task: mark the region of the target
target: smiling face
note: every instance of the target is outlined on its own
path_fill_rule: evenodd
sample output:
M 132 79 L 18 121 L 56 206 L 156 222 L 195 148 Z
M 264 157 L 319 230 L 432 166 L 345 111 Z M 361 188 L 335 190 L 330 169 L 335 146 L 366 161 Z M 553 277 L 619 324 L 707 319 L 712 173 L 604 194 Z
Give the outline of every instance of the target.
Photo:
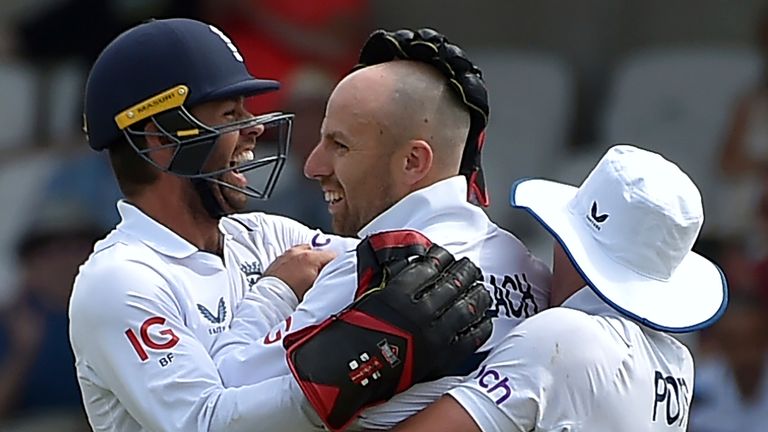
M 355 235 L 373 219 L 410 193 L 458 174 L 458 168 L 469 125 L 469 114 L 447 87 L 445 78 L 429 65 L 411 61 L 395 61 L 363 68 L 345 77 L 335 88 L 328 101 L 321 129 L 320 141 L 307 159 L 304 172 L 306 176 L 319 181 L 331 214 L 334 231 L 342 235 Z
M 405 194 L 405 190 L 399 179 L 397 167 L 398 153 L 388 126 L 382 117 L 380 97 L 383 83 L 379 83 L 378 92 L 363 89 L 371 80 L 353 78 L 342 81 L 330 97 L 321 129 L 320 141 L 308 158 L 305 167 L 305 175 L 319 181 L 331 214 L 334 232 L 343 235 L 353 236 L 377 215 L 387 209 Z
M 211 154 L 203 167 L 203 172 L 212 172 L 241 165 L 254 159 L 254 149 L 259 135 L 263 134 L 264 126 L 257 125 L 235 131 L 224 133 L 220 135 Z M 211 126 L 219 126 L 248 118 L 253 116 L 245 109 L 243 98 L 230 100 L 214 101 L 201 104 L 191 109 L 191 114 L 204 124 Z M 231 213 L 245 209 L 247 202 L 247 196 L 240 191 L 211 182 L 211 188 L 215 198 L 224 211 Z M 222 182 L 241 189 L 246 187 L 248 182 L 245 176 L 234 170 L 222 174 L 217 177 Z

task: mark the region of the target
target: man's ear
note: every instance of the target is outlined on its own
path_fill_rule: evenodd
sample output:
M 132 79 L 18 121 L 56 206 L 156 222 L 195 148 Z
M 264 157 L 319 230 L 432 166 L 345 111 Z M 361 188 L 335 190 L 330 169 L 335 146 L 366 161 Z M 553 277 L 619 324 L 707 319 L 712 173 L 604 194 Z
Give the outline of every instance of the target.
M 160 131 L 153 121 L 148 121 L 144 127 L 144 132 L 147 134 L 142 137 L 146 144 L 146 148 L 150 150 L 147 155 L 159 165 L 165 167 L 169 165 L 173 154 L 173 149 L 170 148 L 166 149 L 159 149 L 162 145 L 167 144 L 167 140 L 163 137 L 157 135 Z
M 160 147 L 163 143 L 162 138 L 156 134 L 160 131 L 155 124 L 155 123 L 151 121 L 147 121 L 144 126 L 143 130 L 146 134 L 143 138 L 147 144 L 147 148 L 155 148 Z
M 405 154 L 405 161 L 403 169 L 404 176 L 404 180 L 411 185 L 418 183 L 427 176 L 431 169 L 433 164 L 433 152 L 429 143 L 423 140 L 410 140 L 407 146 L 407 151 Z

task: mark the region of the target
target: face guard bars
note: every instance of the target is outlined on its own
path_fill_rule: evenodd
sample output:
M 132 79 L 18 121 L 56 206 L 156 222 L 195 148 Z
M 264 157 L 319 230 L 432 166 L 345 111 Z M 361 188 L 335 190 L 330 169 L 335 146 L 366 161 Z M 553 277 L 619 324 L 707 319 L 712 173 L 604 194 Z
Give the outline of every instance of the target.
M 209 126 L 202 123 L 186 110 L 183 104 L 188 94 L 188 88 L 182 84 L 139 103 L 117 115 L 115 120 L 131 147 L 146 161 L 161 171 L 191 179 L 202 179 L 237 191 L 255 199 L 267 199 L 271 195 L 286 159 L 294 114 L 275 112 L 261 115 L 222 125 Z M 238 165 L 215 169 L 206 169 L 208 162 L 215 149 L 221 135 L 259 125 L 264 126 L 264 132 L 256 138 L 253 160 Z M 239 187 L 222 181 L 220 177 L 229 172 L 256 174 L 257 181 L 249 181 L 247 186 Z M 174 152 L 167 166 L 161 165 L 150 156 L 154 151 L 170 149 Z M 158 137 L 167 142 L 154 148 L 138 145 L 135 138 L 141 136 L 144 140 L 149 136 Z M 158 132 L 148 132 L 143 129 L 147 122 L 152 122 Z

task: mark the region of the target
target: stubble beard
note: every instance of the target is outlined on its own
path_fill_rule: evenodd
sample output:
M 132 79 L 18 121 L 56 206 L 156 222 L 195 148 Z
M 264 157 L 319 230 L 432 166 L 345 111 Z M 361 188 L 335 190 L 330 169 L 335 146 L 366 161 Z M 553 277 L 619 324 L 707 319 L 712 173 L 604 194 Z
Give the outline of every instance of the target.
M 394 189 L 391 184 L 387 182 L 381 185 L 381 187 L 374 195 L 378 197 L 375 201 L 370 201 L 373 197 L 369 197 L 369 203 L 364 207 L 359 207 L 357 211 L 352 212 L 347 202 L 344 212 L 332 216 L 332 227 L 335 234 L 343 236 L 356 237 L 362 228 L 369 224 L 372 220 L 395 204 L 400 199 L 394 194 Z
M 220 200 L 220 205 L 226 209 L 224 210 L 230 210 L 233 212 L 240 212 L 245 210 L 248 200 L 246 195 L 242 192 L 220 184 L 216 186 L 220 192 L 218 199 Z M 228 184 L 231 184 L 225 180 L 228 173 L 223 173 L 219 180 Z

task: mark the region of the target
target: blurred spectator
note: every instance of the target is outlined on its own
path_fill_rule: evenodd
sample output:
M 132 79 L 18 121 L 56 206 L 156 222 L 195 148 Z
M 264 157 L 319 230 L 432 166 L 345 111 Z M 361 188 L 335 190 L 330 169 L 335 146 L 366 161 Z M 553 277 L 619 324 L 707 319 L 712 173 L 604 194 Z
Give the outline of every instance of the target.
M 103 230 L 89 220 L 79 203 L 68 201 L 47 201 L 16 247 L 22 274 L 21 285 L 12 304 L 0 314 L 0 416 L 4 430 L 11 430 L 10 422 L 15 421 L 14 430 L 22 430 L 22 424 L 29 425 L 53 416 L 60 421 L 65 420 L 81 427 L 72 430 L 84 430 L 84 415 L 75 374 L 74 359 L 69 346 L 67 331 L 67 307 L 73 281 L 79 266 L 87 257 L 95 240 L 103 234 Z M 66 430 L 60 423 L 55 430 Z
M 56 145 L 62 140 L 62 128 L 68 135 L 82 126 L 82 97 L 87 68 L 106 44 L 122 31 L 142 21 L 153 18 L 184 17 L 199 18 L 201 0 L 32 0 L 39 4 L 20 14 L 4 29 L 0 25 L 0 56 L 4 51 L 11 52 L 25 64 L 34 65 L 34 71 L 31 75 L 35 82 L 35 91 L 24 96 L 26 102 L 31 99 L 36 107 L 33 114 L 35 124 L 34 143 L 39 146 Z
M 756 266 L 755 277 L 755 287 L 766 307 L 766 311 L 768 311 L 768 253 L 765 252 L 768 247 L 768 189 L 766 189 L 763 194 L 760 200 L 757 211 L 758 214 L 756 228 L 754 236 L 759 244 L 760 258 Z
M 296 114 L 292 130 L 288 159 L 271 198 L 267 201 L 252 202 L 252 208 L 257 211 L 263 211 L 290 217 L 312 227 L 330 231 L 330 216 L 319 185 L 316 181 L 306 178 L 303 173 L 303 165 L 318 141 L 327 99 L 335 83 L 334 79 L 321 69 L 306 67 L 298 70 L 285 81 L 288 85 L 284 110 Z
M 119 222 L 119 216 L 116 206 L 117 201 L 122 198 L 122 194 L 111 172 L 111 167 L 106 152 L 97 153 L 89 150 L 83 141 L 76 143 L 80 148 L 70 152 L 60 159 L 52 171 L 41 193 L 41 201 L 56 200 L 63 200 L 81 203 L 88 214 L 93 218 L 93 222 L 106 230 L 111 228 Z
M 199 0 L 65 0 L 52 3 L 31 16 L 26 17 L 18 27 L 17 48 L 21 54 L 32 60 L 46 62 L 74 59 L 90 65 L 105 45 L 119 33 L 141 21 L 151 18 L 190 17 L 199 18 Z
M 204 16 L 216 23 L 231 37 L 245 59 L 250 71 L 257 76 L 284 81 L 306 65 L 321 69 L 335 80 L 340 79 L 356 62 L 359 48 L 372 28 L 369 0 L 207 0 Z M 256 113 L 276 110 L 283 105 L 281 98 L 290 91 L 290 84 L 285 83 L 282 91 L 270 93 L 249 101 L 249 108 Z
M 756 288 L 755 271 L 755 263 L 749 254 L 744 241 L 737 237 L 732 236 L 726 237 L 710 237 L 701 237 L 693 248 L 699 253 L 717 263 L 727 277 L 730 291 L 739 294 L 753 294 Z
M 721 155 L 720 164 L 724 180 L 722 200 L 719 204 L 720 208 L 727 209 L 731 232 L 738 231 L 744 235 L 754 223 L 754 210 L 760 195 L 768 183 L 768 10 L 759 18 L 756 34 L 756 43 L 762 62 L 761 80 L 737 101 L 731 120 L 730 126 Z
M 4 61 L 8 58 L 17 56 L 17 23 L 24 17 L 42 8 L 48 7 L 50 3 L 57 0 L 5 0 L 0 3 L 0 60 Z
M 716 341 L 718 354 L 711 357 L 697 360 L 693 402 L 689 427 L 690 432 L 763 432 L 768 418 L 768 331 L 768 319 L 759 301 L 755 297 L 735 295 L 731 299 L 728 310 L 721 320 L 712 329 L 712 335 Z

